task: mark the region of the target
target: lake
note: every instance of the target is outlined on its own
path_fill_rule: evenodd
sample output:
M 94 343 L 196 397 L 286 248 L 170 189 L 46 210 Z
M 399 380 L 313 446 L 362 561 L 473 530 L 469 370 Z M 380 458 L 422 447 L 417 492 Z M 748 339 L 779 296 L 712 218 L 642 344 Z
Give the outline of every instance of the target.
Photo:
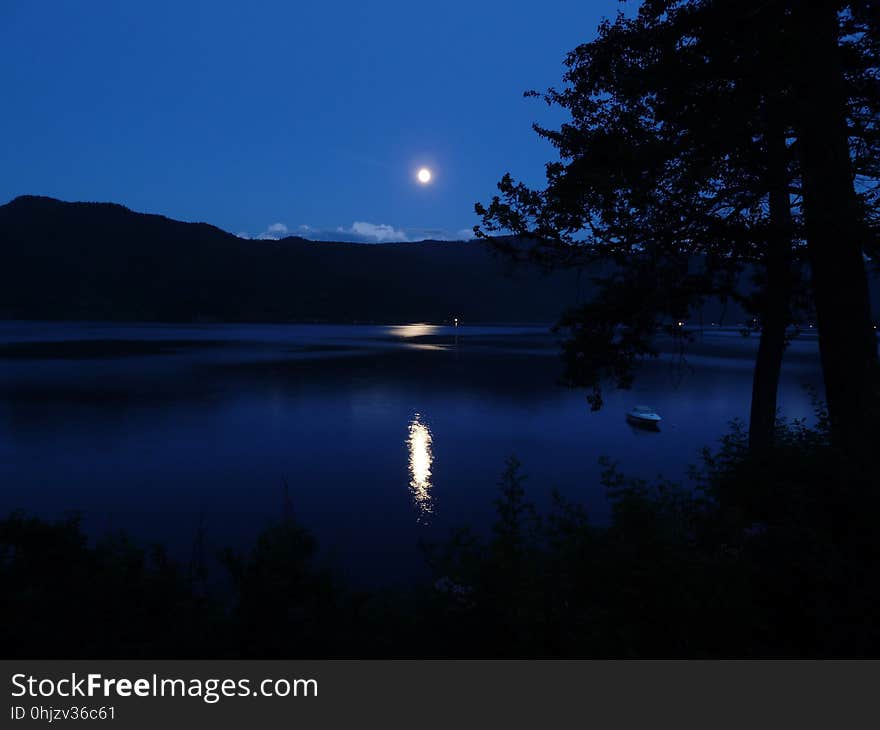
M 0 322 L 0 513 L 18 509 L 47 518 L 77 510 L 90 534 L 122 529 L 140 541 L 163 543 L 179 559 L 188 560 L 200 523 L 209 549 L 248 547 L 261 528 L 281 518 L 287 508 L 320 539 L 323 561 L 355 585 L 397 584 L 426 573 L 418 542 L 443 538 L 453 526 L 468 524 L 483 532 L 491 522 L 499 475 L 513 454 L 521 461 L 528 495 L 538 506 L 547 506 L 552 489 L 584 504 L 598 523 L 609 517 L 597 459 L 607 455 L 631 475 L 681 477 L 702 446 L 714 444 L 734 418 L 747 418 L 755 338 L 714 327 L 696 335 L 684 361 L 671 353 L 644 365 L 631 392 L 607 392 L 603 410 L 591 413 L 583 392 L 559 386 L 558 344 L 545 326 L 484 327 L 301 325 L 197 325 Z M 807 333 L 793 342 L 786 356 L 778 404 L 787 418 L 812 418 L 812 404 L 804 386 L 821 386 L 816 340 Z M 624 412 L 641 402 L 655 407 L 665 419 L 660 433 L 642 431 L 627 424 Z

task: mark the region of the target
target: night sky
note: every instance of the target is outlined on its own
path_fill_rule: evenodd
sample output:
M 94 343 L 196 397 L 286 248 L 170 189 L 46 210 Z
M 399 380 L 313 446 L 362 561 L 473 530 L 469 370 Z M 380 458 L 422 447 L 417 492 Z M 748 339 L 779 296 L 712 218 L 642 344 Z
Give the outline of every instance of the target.
M 616 0 L 521 2 L 500 1 L 386 2 L 195 1 L 1 0 L 0 5 L 0 204 L 22 194 L 42 194 L 69 200 L 112 201 L 179 219 L 208 221 L 234 233 L 375 241 L 454 237 L 474 226 L 473 202 L 489 198 L 504 171 L 538 183 L 553 150 L 529 129 L 533 121 L 552 123 L 561 117 L 538 100 L 522 98 L 522 91 L 560 83 L 565 52 L 594 36 L 598 22 L 621 7 Z M 418 185 L 415 175 L 422 165 L 435 175 L 429 185 Z

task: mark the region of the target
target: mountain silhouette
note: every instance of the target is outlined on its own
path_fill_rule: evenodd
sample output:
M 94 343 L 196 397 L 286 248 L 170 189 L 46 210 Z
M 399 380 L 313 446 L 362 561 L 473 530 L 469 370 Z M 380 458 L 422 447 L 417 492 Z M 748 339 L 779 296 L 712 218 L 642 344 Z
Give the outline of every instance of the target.
M 577 275 L 572 271 L 547 274 L 534 268 L 513 267 L 485 242 L 436 242 L 373 244 L 314 242 L 291 236 L 277 241 L 243 239 L 204 223 L 185 223 L 161 216 L 138 213 L 113 203 L 70 203 L 44 197 L 22 196 L 0 208 L 0 317 L 28 319 L 83 319 L 160 321 L 289 321 L 352 322 L 442 321 L 457 317 L 467 322 L 551 322 L 578 297 Z
M 22 196 L 0 207 L 0 319 L 33 319 L 144 321 L 312 322 L 362 322 L 447 321 L 457 317 L 465 322 L 555 322 L 564 309 L 588 298 L 593 290 L 589 272 L 557 271 L 549 273 L 534 266 L 512 263 L 485 241 L 364 244 L 341 242 L 315 242 L 296 237 L 273 240 L 244 239 L 205 223 L 186 223 L 158 215 L 138 213 L 114 203 L 63 202 L 49 197 Z M 880 281 L 874 268 L 871 281 L 873 312 L 880 318 Z M 748 318 L 739 307 L 728 306 L 724 323 L 733 324 Z M 717 302 L 703 308 L 705 322 L 717 320 L 723 308 Z

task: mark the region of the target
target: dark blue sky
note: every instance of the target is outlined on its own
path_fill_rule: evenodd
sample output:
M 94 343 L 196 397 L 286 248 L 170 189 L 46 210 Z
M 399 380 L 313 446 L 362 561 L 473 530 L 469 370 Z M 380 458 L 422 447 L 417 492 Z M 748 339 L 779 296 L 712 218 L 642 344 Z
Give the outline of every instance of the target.
M 0 203 L 27 192 L 74 200 L 116 201 L 138 210 L 189 220 L 205 220 L 230 231 L 258 235 L 277 223 L 311 237 L 370 238 L 381 223 L 388 238 L 451 235 L 474 224 L 473 201 L 488 199 L 505 170 L 536 183 L 553 151 L 530 131 L 531 122 L 558 119 L 541 102 L 522 98 L 523 90 L 559 83 L 565 52 L 593 36 L 599 20 L 620 8 L 617 0 L 517 2 L 495 0 L 376 2 L 192 0 L 0 0 Z M 420 188 L 413 179 L 420 164 L 434 170 L 434 183 Z

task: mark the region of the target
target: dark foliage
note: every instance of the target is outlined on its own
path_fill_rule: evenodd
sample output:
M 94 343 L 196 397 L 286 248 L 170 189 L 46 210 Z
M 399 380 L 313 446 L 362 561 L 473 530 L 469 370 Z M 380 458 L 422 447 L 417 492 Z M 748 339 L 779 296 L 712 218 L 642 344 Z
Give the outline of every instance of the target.
M 592 526 L 581 509 L 558 498 L 556 509 L 542 519 L 533 519 L 520 488 L 522 477 L 514 466 L 508 470 L 499 515 L 505 528 L 486 542 L 459 537 L 437 553 L 437 566 L 459 590 L 445 601 L 446 619 L 460 641 L 450 653 L 497 656 L 709 657 L 805 657 L 876 656 L 880 648 L 880 591 L 874 578 L 880 563 L 880 540 L 875 529 L 879 505 L 876 474 L 864 471 L 830 446 L 825 421 L 814 431 L 799 423 L 781 425 L 773 451 L 750 455 L 746 435 L 740 428 L 727 437 L 717 453 L 706 452 L 703 465 L 693 473 L 694 488 L 628 479 L 609 463 L 604 479 L 614 506 L 612 524 L 606 528 Z
M 90 546 L 75 516 L 52 524 L 15 514 L 0 523 L 0 583 L 2 587 L 2 620 L 0 624 L 0 641 L 7 656 L 26 657 L 95 657 L 192 656 L 214 642 L 219 619 L 218 607 L 199 600 L 191 590 L 187 576 L 157 547 L 145 549 L 130 542 L 122 535 L 111 535 Z
M 880 653 L 880 588 L 875 580 L 880 558 L 876 518 L 880 508 L 876 476 L 830 446 L 826 418 L 813 430 L 798 422 L 780 426 L 774 449 L 753 455 L 740 428 L 733 429 L 716 452 L 707 450 L 689 485 L 628 479 L 611 463 L 602 478 L 614 507 L 610 526 L 593 525 L 582 508 L 557 497 L 550 513 L 540 516 L 528 502 L 520 465 L 512 459 L 501 478 L 496 523 L 489 537 L 461 529 L 446 542 L 425 549 L 436 580 L 404 591 L 352 592 L 315 564 L 316 541 L 289 519 L 265 531 L 248 554 L 223 553 L 221 561 L 233 581 L 230 596 L 205 594 L 198 571 L 182 571 L 155 549 L 142 549 L 117 536 L 89 545 L 75 518 L 51 524 L 15 514 L 0 524 L 3 644 L 9 657 L 587 657 L 862 657 Z

